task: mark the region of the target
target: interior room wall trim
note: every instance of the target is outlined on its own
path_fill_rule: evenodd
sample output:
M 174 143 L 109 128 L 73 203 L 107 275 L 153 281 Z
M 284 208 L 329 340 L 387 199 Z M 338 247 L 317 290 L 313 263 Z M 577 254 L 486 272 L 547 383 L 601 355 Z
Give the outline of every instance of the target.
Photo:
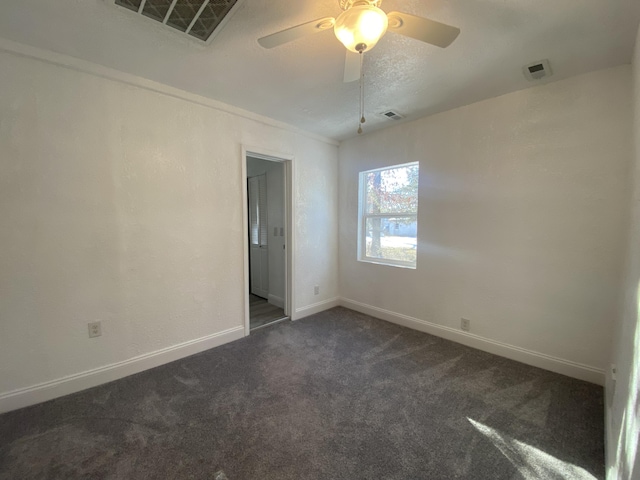
M 600 385 L 604 385 L 605 377 L 605 370 L 522 348 L 444 326 L 406 315 L 394 312 L 346 298 L 340 298 L 340 305 L 353 310 L 393 323 L 453 341 L 464 345 L 547 370 Z
M 16 390 L 0 395 L 0 413 L 22 408 L 103 384 L 171 362 L 240 339 L 244 337 L 244 326 L 239 326 L 219 332 L 122 361 L 94 369 L 25 388 Z
M 274 127 L 300 134 L 336 146 L 340 144 L 336 140 L 309 132 L 291 125 L 218 101 L 163 84 L 74 57 L 45 50 L 0 38 L 0 51 L 35 59 L 58 66 L 112 80 L 190 102 L 219 111 L 231 114 Z
M 292 320 L 298 320 L 303 318 L 329 309 L 340 305 L 340 297 L 334 297 L 329 299 L 302 307 L 296 308 Z

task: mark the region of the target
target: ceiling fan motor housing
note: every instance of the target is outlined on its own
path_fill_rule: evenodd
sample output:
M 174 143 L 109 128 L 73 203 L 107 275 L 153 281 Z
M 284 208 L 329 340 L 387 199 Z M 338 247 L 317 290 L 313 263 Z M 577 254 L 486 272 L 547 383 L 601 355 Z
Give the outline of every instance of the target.
M 374 6 L 379 8 L 383 0 L 338 0 L 339 5 L 342 10 L 347 10 L 353 6 L 362 5 L 369 5 Z

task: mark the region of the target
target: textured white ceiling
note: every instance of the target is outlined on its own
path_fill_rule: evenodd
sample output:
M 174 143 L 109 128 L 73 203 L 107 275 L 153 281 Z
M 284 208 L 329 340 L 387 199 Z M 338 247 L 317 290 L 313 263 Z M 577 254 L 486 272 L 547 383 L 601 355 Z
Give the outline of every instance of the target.
M 355 136 L 358 123 L 358 83 L 343 84 L 344 49 L 330 30 L 268 51 L 257 45 L 257 38 L 316 18 L 339 15 L 338 0 L 246 0 L 210 45 L 202 45 L 138 15 L 110 5 L 107 0 L 5 0 L 0 3 L 0 37 L 84 59 L 234 105 L 296 126 L 308 131 L 339 140 Z M 525 64 L 548 57 L 555 74 L 548 81 L 630 62 L 640 11 L 640 0 L 384 0 L 381 5 L 384 11 L 399 10 L 461 27 L 461 34 L 449 48 L 441 49 L 389 32 L 365 58 L 367 131 L 398 124 L 376 114 L 391 109 L 413 119 L 531 86 L 520 71 Z

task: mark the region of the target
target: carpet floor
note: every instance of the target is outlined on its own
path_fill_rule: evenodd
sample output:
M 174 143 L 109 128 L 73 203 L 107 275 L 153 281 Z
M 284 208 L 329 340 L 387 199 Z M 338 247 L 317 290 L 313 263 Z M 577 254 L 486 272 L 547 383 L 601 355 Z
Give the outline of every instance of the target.
M 0 479 L 184 479 L 275 480 L 368 479 L 374 480 L 447 479 L 604 479 L 603 388 L 498 357 L 339 307 L 296 322 L 282 323 L 259 330 L 244 339 L 98 387 L 0 416 Z

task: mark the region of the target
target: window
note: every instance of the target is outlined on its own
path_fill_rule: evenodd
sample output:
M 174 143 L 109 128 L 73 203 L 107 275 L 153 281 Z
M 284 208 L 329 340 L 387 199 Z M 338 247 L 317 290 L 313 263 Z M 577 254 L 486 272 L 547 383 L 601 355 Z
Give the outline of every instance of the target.
M 417 246 L 417 221 L 419 164 L 417 162 L 373 170 L 360 172 L 359 195 L 359 231 L 358 260 L 412 268 L 416 268 Z

